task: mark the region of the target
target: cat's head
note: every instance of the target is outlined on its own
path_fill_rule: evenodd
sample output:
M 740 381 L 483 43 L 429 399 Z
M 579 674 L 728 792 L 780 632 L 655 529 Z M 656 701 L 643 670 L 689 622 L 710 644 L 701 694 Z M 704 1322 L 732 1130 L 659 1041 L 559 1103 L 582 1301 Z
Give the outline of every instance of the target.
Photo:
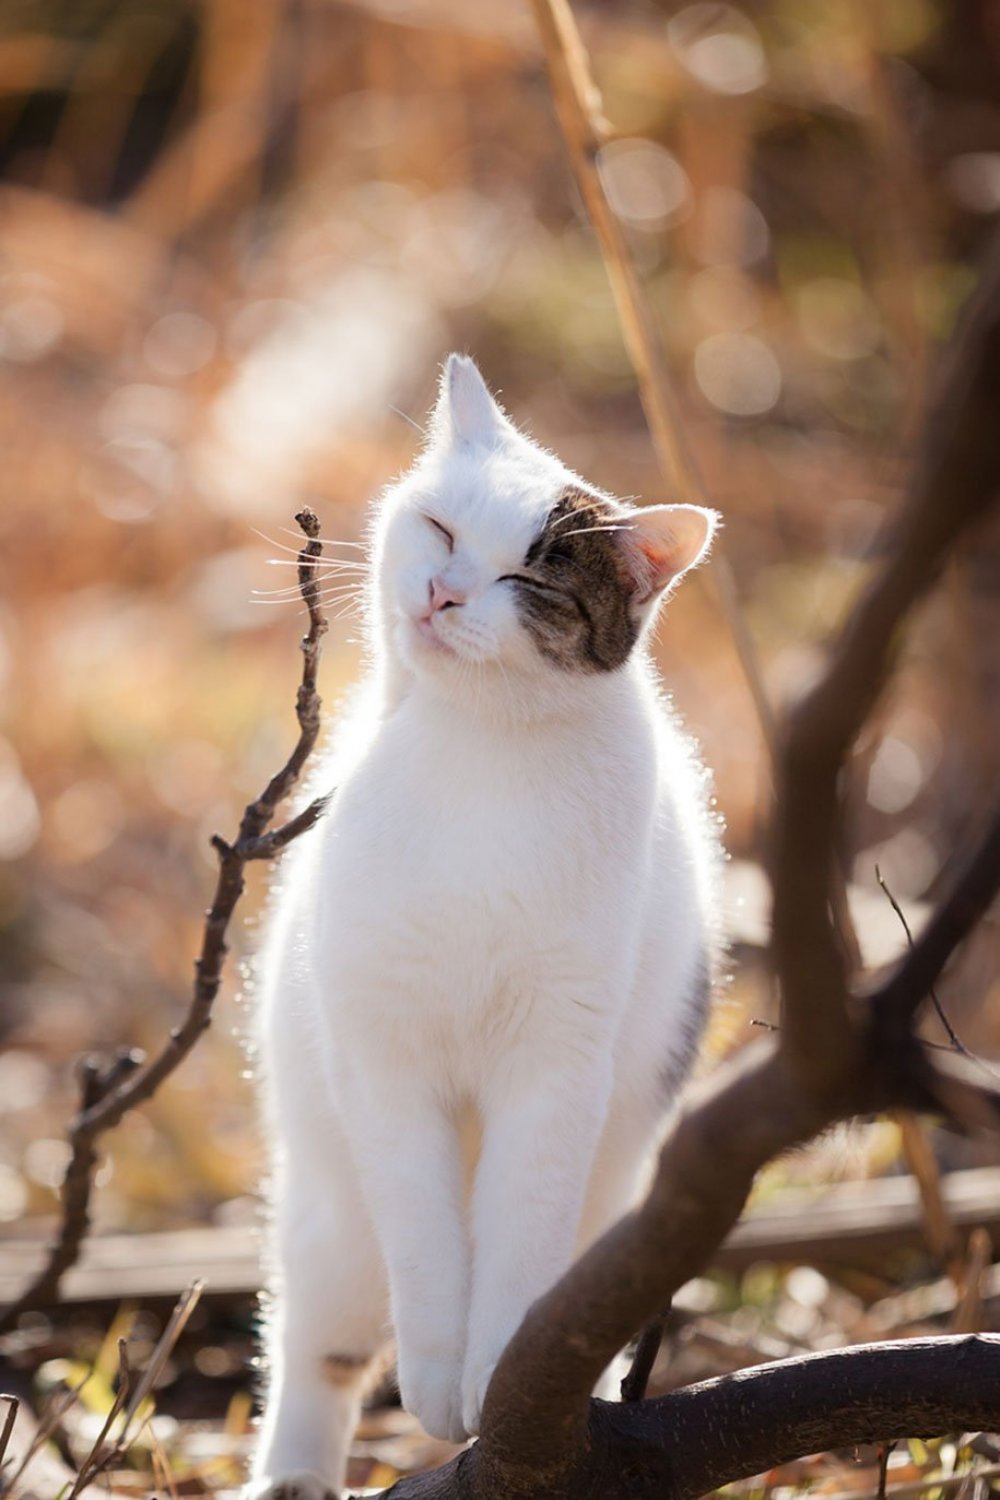
M 552 675 L 613 673 L 623 667 L 667 592 L 706 555 L 719 517 L 713 511 L 690 505 L 628 506 L 584 483 L 555 457 L 519 433 L 493 398 L 473 361 L 453 354 L 446 363 L 427 445 L 416 464 L 387 495 L 377 529 L 375 563 L 381 649 L 390 652 L 398 667 L 446 686 L 469 679 L 468 667 L 495 668 L 506 684 L 552 686 Z

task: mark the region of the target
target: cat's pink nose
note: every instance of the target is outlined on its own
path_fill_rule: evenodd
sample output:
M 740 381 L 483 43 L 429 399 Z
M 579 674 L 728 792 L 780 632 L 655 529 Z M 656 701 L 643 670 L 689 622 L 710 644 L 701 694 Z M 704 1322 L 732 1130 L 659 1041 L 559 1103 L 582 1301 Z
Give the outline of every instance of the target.
M 466 592 L 445 581 L 439 576 L 432 579 L 430 585 L 430 605 L 432 613 L 439 610 L 464 604 L 468 597 Z

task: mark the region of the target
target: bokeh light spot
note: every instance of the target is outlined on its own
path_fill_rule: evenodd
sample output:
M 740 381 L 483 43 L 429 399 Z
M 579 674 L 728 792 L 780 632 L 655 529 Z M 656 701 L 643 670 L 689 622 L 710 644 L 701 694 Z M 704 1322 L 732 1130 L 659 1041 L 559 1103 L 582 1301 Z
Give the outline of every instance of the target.
M 216 346 L 216 332 L 209 321 L 198 314 L 187 311 L 176 311 L 164 315 L 153 324 L 143 341 L 142 354 L 150 368 L 163 377 L 170 379 L 181 379 L 195 373 L 206 365 L 213 356 Z
M 92 778 L 86 778 L 76 782 L 59 795 L 48 810 L 47 822 L 56 840 L 61 858 L 68 863 L 83 862 L 98 855 L 111 845 L 124 824 L 124 810 L 121 795 L 112 783 Z
M 0 312 L 0 357 L 19 363 L 34 362 L 53 350 L 60 341 L 64 325 L 63 315 L 57 304 L 49 297 L 36 293 L 28 293 L 12 299 Z
M 731 332 L 711 335 L 699 342 L 694 355 L 694 375 L 699 388 L 707 400 L 718 409 L 730 415 L 747 417 L 761 415 L 774 407 L 781 392 L 781 374 L 775 355 L 762 340 L 750 334 Z
M 598 159 L 598 167 L 608 200 L 616 214 L 628 223 L 645 228 L 660 228 L 687 211 L 691 203 L 691 189 L 687 174 L 673 155 L 659 144 L 643 140 L 624 139 L 611 142 L 601 149 Z
M 54 1190 L 61 1184 L 65 1170 L 71 1154 L 69 1145 L 66 1140 L 55 1138 L 41 1138 L 30 1143 L 25 1150 L 22 1164 L 25 1175 L 39 1185 Z
M 768 69 L 764 51 L 756 30 L 749 18 L 733 6 L 715 3 L 700 3 L 686 7 L 669 21 L 667 27 L 668 38 L 680 62 L 704 86 L 718 93 L 738 95 L 755 91 L 767 81 Z
M 20 1175 L 13 1168 L 0 1163 L 0 1222 L 10 1222 L 21 1217 L 25 1211 L 28 1201 L 28 1193 L 26 1185 Z
M 991 214 L 1000 210 L 1000 152 L 972 152 L 958 155 L 948 163 L 945 174 L 947 184 L 955 200 L 964 208 L 974 213 Z
M 703 265 L 730 264 L 751 265 L 765 259 L 770 247 L 770 233 L 764 215 L 748 196 L 737 188 L 721 185 L 706 189 L 699 202 L 693 244 L 694 253 Z
M 31 786 L 23 775 L 17 755 L 7 741 L 0 739 L 0 860 L 15 860 L 29 851 L 36 841 L 41 822 L 38 804 Z

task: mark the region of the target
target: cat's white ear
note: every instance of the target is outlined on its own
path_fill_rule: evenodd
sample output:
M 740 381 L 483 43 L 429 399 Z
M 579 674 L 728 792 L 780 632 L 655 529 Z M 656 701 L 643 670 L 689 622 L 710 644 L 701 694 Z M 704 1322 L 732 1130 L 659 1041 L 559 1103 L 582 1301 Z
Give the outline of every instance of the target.
M 494 399 L 474 361 L 469 357 L 452 353 L 444 366 L 434 418 L 437 430 L 452 439 L 471 444 L 491 444 L 508 429 L 507 419 Z
M 636 603 L 646 603 L 667 588 L 682 575 L 705 558 L 720 521 L 718 512 L 686 503 L 644 507 L 631 513 L 627 535 L 629 548 L 634 558 L 638 592 Z

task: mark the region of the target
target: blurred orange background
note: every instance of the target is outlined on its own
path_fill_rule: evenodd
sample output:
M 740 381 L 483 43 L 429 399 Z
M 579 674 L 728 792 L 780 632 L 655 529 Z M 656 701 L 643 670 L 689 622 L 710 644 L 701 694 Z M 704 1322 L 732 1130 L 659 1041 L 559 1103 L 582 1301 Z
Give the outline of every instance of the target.
M 312 503 L 328 537 L 358 539 L 370 499 L 413 455 L 443 355 L 470 350 L 516 420 L 592 480 L 622 495 L 663 495 L 598 249 L 583 215 L 553 112 L 530 5 L 509 0 L 7 0 L 0 10 L 0 432 L 5 458 L 0 530 L 0 1220 L 12 1233 L 53 1210 L 78 1053 L 128 1043 L 153 1047 L 184 1003 L 215 862 L 207 837 L 227 832 L 291 745 L 301 606 L 265 596 L 289 582 L 294 510 Z M 723 544 L 772 699 L 780 708 L 811 680 L 915 454 L 921 403 L 1000 209 L 1000 5 L 994 0 L 623 4 L 576 6 L 612 131 L 598 166 L 638 263 L 679 390 L 687 436 L 726 524 Z M 998 770 L 997 532 L 959 558 L 910 633 L 899 673 L 857 749 L 846 792 L 850 878 L 874 892 L 876 862 L 898 897 L 929 900 L 985 808 Z M 233 965 L 212 1032 L 161 1095 L 116 1132 L 100 1177 L 99 1228 L 248 1219 L 258 1164 Z M 691 580 L 670 606 L 657 647 L 665 679 L 713 769 L 734 855 L 759 859 L 769 791 L 763 742 L 727 630 L 703 585 Z M 978 1048 L 1000 1047 L 996 930 L 983 929 L 943 989 L 956 1027 Z M 330 627 L 321 681 L 330 712 L 358 672 L 357 623 L 348 613 Z M 733 985 L 717 1045 L 738 1041 L 772 1002 L 759 961 Z M 248 911 L 260 905 L 264 876 L 255 870 Z M 250 948 L 253 922 L 232 935 Z

